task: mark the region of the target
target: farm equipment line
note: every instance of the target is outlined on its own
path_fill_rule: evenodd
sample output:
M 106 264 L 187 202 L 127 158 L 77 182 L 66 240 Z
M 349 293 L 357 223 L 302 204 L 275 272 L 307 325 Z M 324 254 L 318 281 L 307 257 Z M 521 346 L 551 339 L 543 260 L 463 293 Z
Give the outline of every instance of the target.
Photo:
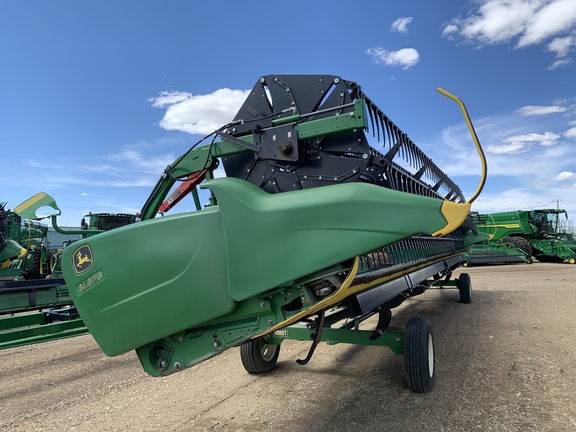
M 11 211 L 5 209 L 5 203 L 0 204 L 0 245 L 4 245 L 1 250 L 0 262 L 4 263 L 0 272 L 0 350 L 76 336 L 88 333 L 86 326 L 79 316 L 60 271 L 60 261 L 62 250 L 48 251 L 47 226 L 39 222 L 36 215 L 27 213 L 25 209 L 31 203 L 41 202 L 59 211 L 54 200 L 46 199 L 45 194 L 38 194 Z M 63 229 L 58 226 L 56 214 L 51 216 L 52 225 L 55 231 L 65 235 L 80 235 L 84 238 L 136 222 L 136 215 L 120 213 L 90 213 L 82 219 L 81 229 Z

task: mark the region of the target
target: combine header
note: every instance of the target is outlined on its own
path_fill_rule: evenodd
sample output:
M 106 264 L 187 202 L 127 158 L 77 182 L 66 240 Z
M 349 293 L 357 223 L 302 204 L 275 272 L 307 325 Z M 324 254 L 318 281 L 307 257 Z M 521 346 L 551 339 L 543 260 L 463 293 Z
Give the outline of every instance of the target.
M 471 302 L 471 281 L 466 273 L 453 282 L 448 279 L 472 243 L 481 240 L 469 215 L 471 203 L 480 193 L 485 179 L 485 160 L 462 102 L 445 91 L 438 90 L 461 105 L 482 160 L 483 180 L 472 198 L 466 201 L 460 189 L 365 95 L 357 84 L 331 75 L 271 75 L 260 78 L 232 122 L 215 131 L 208 145 L 195 145 L 167 167 L 141 211 L 139 222 L 82 240 L 63 251 L 62 268 L 72 298 L 91 333 L 107 355 L 114 356 L 135 348 L 145 370 L 156 377 L 182 370 L 235 346 L 241 346 L 241 359 L 248 373 L 261 373 L 271 370 L 277 362 L 281 342 L 287 338 L 311 340 L 310 354 L 298 363 L 307 364 L 320 341 L 381 345 L 405 355 L 408 385 L 416 392 L 430 391 L 435 381 L 433 336 L 428 320 L 417 316 L 409 321 L 406 334 L 386 332 L 395 306 L 433 286 L 458 285 L 461 302 Z M 192 194 L 198 211 L 163 216 L 188 193 Z M 359 323 L 374 315 L 379 318 L 374 331 L 358 330 Z M 210 204 L 201 208 L 198 188 L 210 190 Z M 221 162 L 228 177 L 214 179 L 214 172 Z M 370 145 L 369 138 L 385 146 L 381 151 Z

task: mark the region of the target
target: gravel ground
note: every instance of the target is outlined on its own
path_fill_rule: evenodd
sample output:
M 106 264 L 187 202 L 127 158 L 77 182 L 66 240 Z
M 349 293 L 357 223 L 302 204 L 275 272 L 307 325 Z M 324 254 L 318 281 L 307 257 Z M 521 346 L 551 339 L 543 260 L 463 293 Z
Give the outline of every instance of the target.
M 474 291 L 472 304 L 460 304 L 457 290 L 431 290 L 394 310 L 393 328 L 402 328 L 412 315 L 422 315 L 430 320 L 434 331 L 437 363 L 437 385 L 431 393 L 413 394 L 404 383 L 403 358 L 382 347 L 320 344 L 308 366 L 298 366 L 295 360 L 306 356 L 310 343 L 291 341 L 284 342 L 277 369 L 264 376 L 251 376 L 244 371 L 236 348 L 185 371 L 163 378 L 153 378 L 143 372 L 134 352 L 108 359 L 100 350 L 90 335 L 36 345 L 0 351 L 0 430 L 21 431 L 153 431 L 322 431 L 338 429 L 344 431 L 571 431 L 576 430 L 576 348 L 574 312 L 576 308 L 576 268 L 568 264 L 535 264 L 463 268 L 458 271 L 470 273 Z

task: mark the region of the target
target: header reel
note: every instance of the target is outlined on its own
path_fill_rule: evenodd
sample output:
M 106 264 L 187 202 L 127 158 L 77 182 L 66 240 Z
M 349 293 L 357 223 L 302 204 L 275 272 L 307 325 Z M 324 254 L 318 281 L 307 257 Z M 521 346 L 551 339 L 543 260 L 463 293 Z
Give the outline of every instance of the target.
M 338 183 L 360 181 L 405 192 L 460 202 L 466 201 L 461 191 L 362 91 L 356 83 L 330 75 L 268 75 L 257 82 L 229 128 L 219 136 L 226 141 L 250 134 L 253 138 L 248 146 L 252 152 L 222 158 L 228 176 L 247 180 L 269 193 L 274 193 L 325 186 Z M 369 126 L 372 136 L 388 150 L 384 154 L 371 146 L 364 131 Z M 328 121 L 342 120 L 349 116 L 358 120 L 353 126 L 333 127 Z M 415 171 L 411 173 L 399 163 L 399 159 Z

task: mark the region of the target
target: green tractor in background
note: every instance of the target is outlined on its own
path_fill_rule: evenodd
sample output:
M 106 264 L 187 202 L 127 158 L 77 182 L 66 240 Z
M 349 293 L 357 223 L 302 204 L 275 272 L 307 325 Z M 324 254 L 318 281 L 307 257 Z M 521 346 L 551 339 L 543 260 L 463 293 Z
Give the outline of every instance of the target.
M 0 277 L 21 277 L 25 279 L 42 279 L 51 273 L 52 266 L 47 248 L 47 240 L 48 226 L 37 221 L 23 218 L 14 211 L 6 210 L 6 203 L 0 203 Z
M 547 262 L 560 263 L 566 261 L 572 264 L 576 263 L 576 241 L 574 241 L 574 232 L 572 223 L 568 219 L 566 210 L 560 209 L 535 209 L 537 210 L 503 212 L 487 214 L 475 214 L 473 218 L 478 230 L 489 235 L 489 239 L 475 245 L 470 251 L 468 258 L 468 265 L 478 265 L 532 262 L 532 257 L 541 262 Z M 561 220 L 563 215 L 566 220 Z

